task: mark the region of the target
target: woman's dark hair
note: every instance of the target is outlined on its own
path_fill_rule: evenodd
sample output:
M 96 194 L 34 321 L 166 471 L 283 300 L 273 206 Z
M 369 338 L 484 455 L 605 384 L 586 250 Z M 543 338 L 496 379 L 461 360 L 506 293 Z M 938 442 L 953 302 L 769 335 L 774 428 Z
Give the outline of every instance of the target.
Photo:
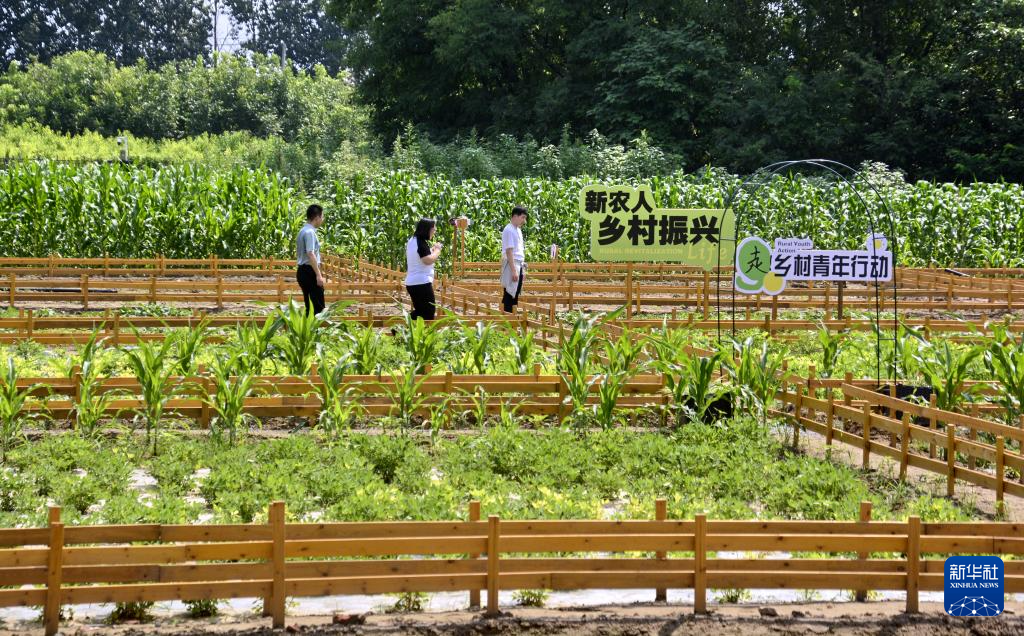
M 436 223 L 434 219 L 428 218 L 422 218 L 417 224 L 416 229 L 414 234 L 416 238 L 423 240 L 429 240 L 430 236 L 430 230 L 435 227 Z
M 311 221 L 316 218 L 323 214 L 323 210 L 321 206 L 317 204 L 311 204 L 307 209 L 306 217 L 307 221 Z

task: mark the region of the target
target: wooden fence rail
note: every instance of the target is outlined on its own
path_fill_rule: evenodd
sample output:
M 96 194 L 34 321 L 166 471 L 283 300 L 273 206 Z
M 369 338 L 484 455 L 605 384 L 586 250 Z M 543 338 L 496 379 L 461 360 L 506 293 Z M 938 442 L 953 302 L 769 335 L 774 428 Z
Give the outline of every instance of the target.
M 694 589 L 694 612 L 706 612 L 708 588 L 895 590 L 906 592 L 906 611 L 918 612 L 920 591 L 943 590 L 943 555 L 973 553 L 1014 556 L 1024 554 L 1024 526 L 1010 523 L 922 523 L 918 516 L 899 521 L 715 521 L 698 514 L 693 520 L 595 521 L 503 520 L 493 514 L 483 521 L 287 523 L 284 502 L 270 504 L 266 523 L 191 526 L 151 524 L 64 527 L 59 508 L 51 509 L 49 528 L 0 529 L 0 582 L 0 607 L 42 605 L 47 635 L 57 633 L 61 606 L 73 604 L 261 597 L 275 628 L 284 626 L 287 597 L 453 591 L 469 591 L 471 602 L 486 590 L 488 615 L 499 611 L 498 591 L 520 589 L 578 590 L 583 589 Z M 1024 560 L 1005 563 L 1005 592 L 1024 592 Z M 718 551 L 759 553 L 743 558 L 717 558 Z M 831 553 L 831 558 L 803 558 L 801 552 Z M 480 505 L 471 502 L 469 518 Z
M 831 389 L 824 398 L 817 395 L 810 382 L 803 380 L 791 387 L 788 379 L 776 396 L 788 410 L 770 410 L 773 415 L 784 418 L 793 426 L 794 446 L 798 445 L 800 430 L 809 430 L 824 436 L 827 445 L 839 442 L 861 450 L 862 468 L 868 469 L 871 454 L 890 458 L 899 463 L 899 478 L 905 481 L 909 466 L 947 476 L 947 496 L 953 496 L 957 479 L 994 491 L 997 509 L 1002 509 L 1005 493 L 1024 497 L 1024 427 L 1013 427 L 973 416 L 945 411 L 899 399 L 868 389 L 844 383 L 839 386 L 841 397 L 837 399 Z M 1020 481 L 1013 480 L 1007 474 L 1007 467 L 1017 472 Z M 980 468 L 982 462 L 992 464 L 992 473 Z M 991 442 L 978 437 L 983 433 Z M 876 439 L 883 436 L 888 438 L 886 442 Z M 853 431 L 846 424 L 855 424 Z M 1011 442 L 1017 452 L 1011 452 Z
M 573 407 L 565 381 L 560 376 L 540 375 L 540 365 L 535 365 L 533 375 L 457 375 L 450 373 L 418 376 L 415 394 L 421 401 L 414 411 L 416 415 L 429 416 L 433 407 L 445 405 L 445 417 L 476 409 L 481 402 L 490 416 L 508 409 L 524 415 L 539 414 L 563 418 L 571 413 Z M 260 418 L 296 416 L 316 419 L 324 406 L 317 392 L 324 386 L 315 367 L 309 376 L 260 376 L 255 379 L 252 396 L 245 399 L 244 412 Z M 25 405 L 24 411 L 29 414 L 44 414 L 56 419 L 73 419 L 77 397 L 82 389 L 80 372 L 73 371 L 70 378 L 21 378 L 16 385 L 20 388 L 36 387 L 31 391 L 34 400 Z M 207 402 L 198 396 L 205 392 L 215 395 L 215 385 L 207 375 L 171 378 L 168 388 L 180 396 L 168 400 L 166 408 L 167 415 L 192 419 L 204 427 L 209 425 L 212 415 Z M 341 389 L 352 388 L 359 396 L 360 405 L 365 415 L 386 416 L 395 414 L 396 402 L 394 397 L 404 379 L 394 377 L 349 375 L 344 378 Z M 670 404 L 663 375 L 637 375 L 624 385 L 616 407 L 624 409 L 660 409 L 665 422 L 665 408 Z M 104 410 L 108 417 L 141 410 L 144 406 L 138 381 L 132 377 L 101 379 L 93 390 L 93 396 L 114 394 Z M 598 404 L 599 383 L 593 383 L 587 405 Z
M 0 293 L 8 305 L 52 301 L 80 303 L 85 309 L 92 303 L 150 302 L 207 304 L 221 308 L 227 303 L 284 302 L 297 295 L 290 260 L 256 259 L 50 259 L 0 259 Z M 644 310 L 689 309 L 698 312 L 706 321 L 721 295 L 730 310 L 769 312 L 773 321 L 783 309 L 819 309 L 842 320 L 844 309 L 875 309 L 875 288 L 862 285 L 794 284 L 779 296 L 730 296 L 728 275 L 720 292 L 710 273 L 668 264 L 572 264 L 555 262 L 531 264 L 529 278 L 534 281 L 524 289 L 523 306 L 539 312 L 591 307 L 626 306 L 627 320 Z M 903 269 L 897 272 L 899 303 L 904 310 L 962 310 L 983 312 L 1024 309 L 1024 281 L 1016 278 L 968 278 L 934 270 Z M 362 260 L 324 254 L 323 265 L 329 281 L 325 290 L 329 301 L 354 300 L 369 304 L 404 302 L 404 273 Z M 468 264 L 470 274 L 449 279 L 453 306 L 472 292 L 486 298 L 501 296 L 495 264 Z M 890 284 L 880 288 L 883 304 L 890 305 L 896 292 Z

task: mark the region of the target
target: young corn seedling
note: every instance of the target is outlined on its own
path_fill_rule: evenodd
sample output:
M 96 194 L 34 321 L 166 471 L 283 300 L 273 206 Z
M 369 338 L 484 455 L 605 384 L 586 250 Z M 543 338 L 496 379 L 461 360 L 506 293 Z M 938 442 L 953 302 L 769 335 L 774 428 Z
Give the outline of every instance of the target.
M 243 429 L 252 421 L 256 421 L 253 416 L 245 412 L 245 400 L 253 394 L 254 377 L 246 374 L 237 375 L 239 357 L 235 355 L 227 358 L 217 358 L 212 366 L 210 378 L 213 383 L 214 391 L 204 390 L 204 400 L 213 412 L 210 427 L 211 436 L 217 444 L 224 443 L 225 432 L 229 445 L 233 446 L 236 442 L 238 431 Z
M 79 385 L 79 394 L 73 406 L 74 421 L 79 434 L 86 438 L 93 439 L 97 437 L 100 422 L 108 416 L 108 410 L 111 402 L 122 391 L 103 391 L 102 380 L 96 361 L 89 360 L 82 364 Z
M 269 316 L 260 327 L 247 323 L 236 326 L 235 339 L 228 351 L 238 356 L 239 373 L 257 376 L 262 374 L 264 361 L 272 357 L 273 353 L 273 338 L 280 324 L 273 316 Z
M 381 357 L 383 349 L 382 342 L 380 335 L 374 328 L 366 326 L 354 329 L 342 337 L 350 344 L 349 360 L 356 374 L 365 375 L 377 374 L 381 365 Z
M 822 349 L 822 354 L 821 373 L 822 377 L 829 378 L 833 376 L 839 356 L 843 349 L 847 336 L 846 331 L 831 332 L 823 322 L 819 322 L 816 337 Z
M 429 323 L 419 318 L 413 320 L 409 313 L 404 313 L 404 324 L 398 328 L 399 336 L 407 351 L 413 364 L 415 373 L 423 373 L 427 364 L 432 364 L 439 359 L 444 346 L 444 336 L 443 331 L 449 321 L 445 319 L 436 320 Z
M 528 328 L 518 332 L 514 332 L 510 339 L 511 344 L 515 355 L 514 362 L 514 373 L 524 375 L 531 372 L 531 368 L 534 361 L 537 348 L 534 339 L 534 335 Z
M 319 374 L 322 382 L 316 387 L 322 404 L 318 420 L 318 427 L 327 434 L 330 439 L 337 440 L 343 432 L 351 429 L 354 419 L 366 410 L 359 401 L 359 393 L 352 387 L 345 386 L 345 377 L 347 369 L 351 367 L 347 354 L 338 358 L 333 365 L 322 357 L 319 364 Z
M 23 388 L 17 386 L 19 375 L 13 358 L 8 358 L 6 367 L 0 378 L 0 463 L 6 463 L 8 453 L 24 439 L 23 425 L 34 417 L 29 414 L 27 409 L 29 401 L 34 394 L 45 388 L 40 385 L 36 384 Z
M 340 305 L 336 304 L 319 314 L 307 313 L 306 308 L 292 300 L 289 304 L 277 311 L 275 330 L 283 326 L 283 337 L 278 346 L 278 351 L 290 374 L 300 376 L 308 374 L 313 360 L 319 348 L 321 326 L 327 321 L 329 314 Z
M 139 384 L 143 405 L 137 416 L 143 421 L 146 431 L 147 445 L 152 445 L 153 456 L 158 453 L 158 438 L 166 404 L 180 389 L 172 384 L 171 379 L 173 372 L 169 360 L 173 339 L 165 338 L 159 345 L 141 340 L 135 332 L 139 344 L 124 349 L 125 356 Z
M 762 342 L 760 346 L 756 346 L 752 337 L 741 342 L 733 340 L 732 348 L 735 359 L 725 357 L 727 371 L 738 388 L 742 399 L 748 408 L 756 409 L 760 414 L 762 423 L 766 423 L 768 411 L 774 402 L 776 393 L 781 385 L 780 371 L 782 366 L 782 355 L 769 352 L 768 342 Z
M 482 375 L 486 374 L 491 362 L 491 355 L 490 355 L 492 336 L 494 335 L 494 327 L 490 324 L 485 324 L 481 322 L 477 322 L 473 328 L 468 330 L 467 337 L 470 344 L 470 351 L 472 358 L 473 367 L 477 374 Z
M 390 413 L 391 417 L 395 418 L 403 429 L 411 424 L 412 418 L 416 411 L 422 408 L 425 401 L 425 396 L 421 395 L 420 390 L 423 384 L 429 376 L 423 376 L 417 380 L 416 369 L 410 365 L 403 374 L 393 373 L 394 388 L 386 387 L 385 392 L 392 401 L 392 407 Z
M 195 326 L 178 333 L 175 337 L 175 358 L 173 366 L 174 373 L 183 377 L 192 375 L 196 372 L 197 364 L 197 356 L 209 330 L 209 319 L 205 318 Z
M 950 346 L 949 341 L 943 341 L 941 347 L 932 341 L 921 347 L 915 359 L 924 378 L 931 387 L 936 398 L 936 407 L 941 410 L 956 411 L 981 387 L 977 385 L 966 389 L 963 382 L 969 378 L 971 364 L 982 356 L 982 349 L 974 345 L 958 350 Z
M 1010 335 L 1007 329 L 1001 325 L 995 327 L 995 332 L 984 353 L 985 363 L 991 377 L 999 382 L 999 391 L 994 399 L 1005 409 L 1006 425 L 1015 426 L 1024 412 L 1024 338 L 1016 342 Z

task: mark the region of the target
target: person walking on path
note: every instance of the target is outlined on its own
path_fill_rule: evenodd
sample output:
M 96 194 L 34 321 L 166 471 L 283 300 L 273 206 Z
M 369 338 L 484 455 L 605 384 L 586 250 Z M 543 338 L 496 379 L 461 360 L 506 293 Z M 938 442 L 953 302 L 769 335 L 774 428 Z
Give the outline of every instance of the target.
M 524 206 L 518 205 L 513 208 L 510 221 L 502 231 L 501 282 L 503 289 L 502 305 L 504 313 L 512 313 L 518 302 L 522 289 L 526 266 L 525 261 L 525 248 L 521 228 L 528 219 L 528 211 Z
M 442 250 L 442 245 L 430 243 L 436 231 L 436 224 L 433 219 L 423 218 L 417 224 L 414 235 L 407 243 L 407 273 L 405 284 L 413 306 L 413 310 L 410 315 L 411 319 L 421 318 L 426 321 L 434 320 L 436 313 L 436 304 L 433 286 L 434 274 L 434 266 Z
M 318 314 L 324 310 L 325 306 L 324 287 L 326 282 L 321 269 L 320 245 L 316 230 L 322 225 L 324 220 L 322 207 L 316 204 L 312 204 L 308 207 L 306 215 L 307 221 L 300 230 L 297 237 L 297 267 L 296 279 L 303 293 L 304 303 L 308 313 L 312 310 L 314 314 Z

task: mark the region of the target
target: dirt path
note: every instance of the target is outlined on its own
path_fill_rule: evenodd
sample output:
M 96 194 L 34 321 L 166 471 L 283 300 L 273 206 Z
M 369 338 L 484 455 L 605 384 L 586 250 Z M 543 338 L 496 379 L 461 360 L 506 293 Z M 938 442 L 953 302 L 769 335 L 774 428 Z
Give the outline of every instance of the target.
M 957 618 L 946 616 L 938 604 L 924 603 L 920 615 L 904 615 L 901 603 L 872 603 L 864 605 L 818 603 L 776 606 L 777 617 L 762 617 L 757 606 L 712 607 L 710 615 L 696 617 L 684 606 L 646 605 L 557 610 L 535 609 L 513 609 L 496 618 L 485 618 L 478 613 L 456 612 L 366 616 L 363 625 L 334 625 L 330 616 L 288 619 L 285 633 L 324 634 L 389 634 L 427 636 L 525 635 L 608 636 L 770 636 L 805 634 L 830 634 L 844 636 L 899 636 L 956 635 L 999 636 L 1024 633 L 1021 603 L 1009 603 L 1007 613 L 995 618 Z M 283 633 L 269 628 L 269 619 L 249 618 L 233 620 L 211 619 L 207 621 L 171 618 L 158 623 L 112 627 L 72 622 L 64 626 L 60 633 L 85 635 L 101 633 L 122 636 L 138 636 L 157 633 L 190 636 L 205 634 L 262 634 Z M 41 634 L 41 628 L 34 627 L 23 631 L 0 631 L 0 634 Z

